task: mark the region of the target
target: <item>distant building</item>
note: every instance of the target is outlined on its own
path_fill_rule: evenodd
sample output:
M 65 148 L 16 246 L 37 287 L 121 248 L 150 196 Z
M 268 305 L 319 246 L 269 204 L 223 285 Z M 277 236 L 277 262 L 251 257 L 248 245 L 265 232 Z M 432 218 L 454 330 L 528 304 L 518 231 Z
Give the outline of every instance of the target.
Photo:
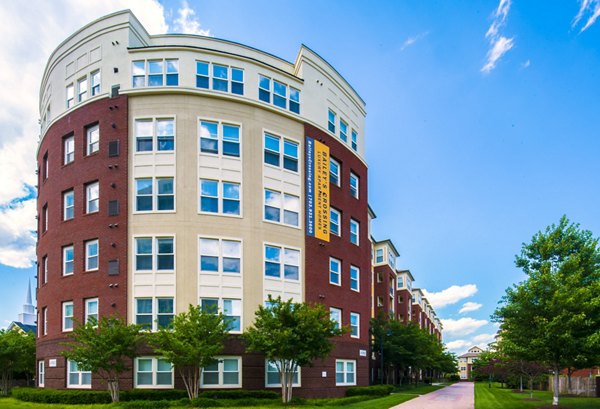
M 18 321 L 14 321 L 10 323 L 7 329 L 23 333 L 29 332 L 36 333 L 37 328 L 35 318 L 36 320 L 35 308 L 32 302 L 31 289 L 30 283 L 28 283 L 28 287 L 25 304 L 23 304 L 23 312 L 18 315 Z
M 465 354 L 458 356 L 459 366 L 459 375 L 461 380 L 468 380 L 471 378 L 472 364 L 476 361 L 478 356 L 484 351 L 477 346 L 473 346 Z

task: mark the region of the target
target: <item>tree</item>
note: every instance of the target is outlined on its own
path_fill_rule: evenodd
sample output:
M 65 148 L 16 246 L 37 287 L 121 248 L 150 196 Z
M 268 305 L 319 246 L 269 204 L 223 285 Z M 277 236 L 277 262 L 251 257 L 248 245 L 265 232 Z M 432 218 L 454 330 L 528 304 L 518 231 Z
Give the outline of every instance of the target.
M 139 325 L 128 325 L 118 317 L 102 317 L 98 322 L 94 317 L 84 324 L 75 326 L 70 336 L 71 341 L 63 345 L 70 348 L 62 352 L 63 356 L 70 360 L 75 361 L 82 370 L 94 372 L 106 382 L 113 402 L 118 402 L 120 389 L 119 380 L 121 374 L 130 368 L 131 360 L 135 357 L 136 351 L 141 339 Z
M 14 331 L 0 330 L 0 394 L 6 396 L 10 390 L 13 375 L 16 373 L 35 373 L 35 335 L 28 332 L 24 334 Z
M 223 350 L 225 340 L 228 335 L 228 324 L 221 313 L 215 311 L 204 310 L 199 306 L 189 305 L 188 311 L 176 315 L 169 326 L 162 328 L 150 337 L 149 341 L 157 353 L 162 355 L 165 359 L 172 363 L 183 379 L 189 398 L 193 399 L 198 397 L 202 372 L 202 368 L 215 362 L 215 357 Z
M 311 367 L 313 360 L 327 358 L 333 347 L 330 337 L 341 335 L 345 330 L 337 328 L 337 322 L 330 320 L 330 314 L 322 304 L 311 305 L 304 303 L 295 303 L 290 300 L 283 302 L 280 297 L 273 299 L 269 295 L 268 308 L 260 305 L 255 313 L 255 321 L 252 327 L 248 328 L 243 335 L 246 342 L 248 351 L 264 353 L 266 359 L 274 363 L 279 374 L 282 388 L 282 400 L 285 404 L 290 401 L 292 396 L 293 377 L 298 368 L 307 365 Z
M 554 390 L 553 405 L 558 406 L 559 373 L 561 369 L 570 365 L 583 351 L 589 363 L 600 364 L 600 251 L 597 239 L 593 238 L 590 231 L 579 229 L 579 225 L 570 223 L 563 215 L 558 225 L 553 225 L 534 235 L 530 244 L 523 244 L 521 254 L 516 257 L 516 264 L 527 276 L 526 280 L 508 289 L 502 299 L 502 305 L 494 312 L 493 319 L 501 323 L 501 336 L 517 348 L 527 353 L 531 361 L 536 361 L 551 367 L 554 373 Z

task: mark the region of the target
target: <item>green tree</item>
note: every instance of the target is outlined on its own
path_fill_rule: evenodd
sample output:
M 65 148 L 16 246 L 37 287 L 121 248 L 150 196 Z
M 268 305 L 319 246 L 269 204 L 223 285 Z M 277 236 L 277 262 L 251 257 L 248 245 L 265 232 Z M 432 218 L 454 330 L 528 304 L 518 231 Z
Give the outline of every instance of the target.
M 139 325 L 128 325 L 121 319 L 117 317 L 102 317 L 98 322 L 94 317 L 84 324 L 75 326 L 70 336 L 70 342 L 64 344 L 68 349 L 61 354 L 68 359 L 76 362 L 79 368 L 95 373 L 105 381 L 113 402 L 118 402 L 120 387 L 119 382 L 120 374 L 131 368 L 131 361 L 135 356 L 137 348 L 141 341 Z
M 590 231 L 580 229 L 578 224 L 572 224 L 564 215 L 558 225 L 553 225 L 533 236 L 530 244 L 523 244 L 521 254 L 516 257 L 516 264 L 527 276 L 526 280 L 507 289 L 501 305 L 494 313 L 493 319 L 501 323 L 501 336 L 519 349 L 526 352 L 531 359 L 551 367 L 554 373 L 554 392 L 553 405 L 558 406 L 558 390 L 560 369 L 567 367 L 583 352 L 590 363 L 600 364 L 600 251 L 597 240 Z
M 5 396 L 9 393 L 12 381 L 12 378 L 15 373 L 26 373 L 30 374 L 35 373 L 35 335 L 28 332 L 24 334 L 14 331 L 0 330 L 0 394 Z
M 260 305 L 255 313 L 255 321 L 252 327 L 248 328 L 243 335 L 246 342 L 248 351 L 263 353 L 267 359 L 275 364 L 279 373 L 282 387 L 282 400 L 285 404 L 291 400 L 292 394 L 293 377 L 298 368 L 306 365 L 310 366 L 314 360 L 326 358 L 334 347 L 330 338 L 346 331 L 337 328 L 337 323 L 330 319 L 330 314 L 323 305 L 317 304 L 313 306 L 305 303 L 295 303 L 290 300 L 283 302 L 280 297 L 273 299 L 269 296 L 267 307 Z
M 198 397 L 202 372 L 202 368 L 215 362 L 215 357 L 223 350 L 225 340 L 228 335 L 228 324 L 221 313 L 214 311 L 205 311 L 199 306 L 189 305 L 188 311 L 176 315 L 169 326 L 162 328 L 156 333 L 149 337 L 149 341 L 157 353 L 162 355 L 165 359 L 172 363 L 183 379 L 189 398 L 193 399 Z

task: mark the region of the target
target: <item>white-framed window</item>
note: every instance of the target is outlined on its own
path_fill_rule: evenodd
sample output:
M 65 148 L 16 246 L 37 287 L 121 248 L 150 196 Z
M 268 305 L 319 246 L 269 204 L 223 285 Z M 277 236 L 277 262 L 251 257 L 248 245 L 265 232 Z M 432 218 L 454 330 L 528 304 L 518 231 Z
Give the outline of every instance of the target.
M 87 155 L 91 155 L 99 150 L 100 142 L 99 140 L 100 136 L 99 129 L 99 125 L 98 124 L 91 126 L 86 129 L 86 151 Z
M 346 122 L 342 119 L 340 117 L 340 134 L 339 136 L 342 141 L 346 143 L 347 143 L 348 137 L 348 126 Z
M 43 205 L 42 212 L 42 232 L 46 232 L 48 230 L 49 222 L 48 204 L 47 203 Z
M 43 328 L 43 335 L 47 335 L 48 321 L 47 307 L 44 307 L 42 310 Z
M 336 285 L 341 286 L 341 261 L 335 258 L 331 257 L 330 256 L 329 267 L 329 283 L 332 284 Z
M 44 387 L 45 381 L 45 362 L 44 360 L 40 360 L 39 362 L 38 360 L 38 387 Z
M 381 296 L 377 296 L 376 300 L 377 306 L 378 307 L 383 307 L 383 297 Z
M 340 186 L 340 172 L 341 168 L 339 162 L 331 157 L 330 158 L 330 183 L 333 185 Z
M 388 251 L 388 262 L 389 266 L 393 269 L 395 269 L 396 260 L 396 256 L 389 250 Z
M 199 238 L 200 270 L 203 273 L 210 273 L 241 274 L 241 269 L 242 245 L 241 241 L 215 238 L 206 238 Z
M 48 178 L 49 172 L 48 152 L 46 152 L 43 157 L 42 176 L 43 180 L 45 180 Z
M 336 386 L 356 385 L 356 379 L 355 375 L 356 371 L 356 360 L 336 360 Z
M 375 262 L 378 264 L 383 262 L 384 260 L 383 248 L 377 248 L 376 251 Z
M 330 109 L 328 111 L 328 129 L 331 133 L 335 134 L 336 132 L 336 113 Z
M 397 288 L 399 289 L 403 288 L 404 284 L 404 281 L 403 276 L 398 276 L 397 279 Z
M 77 81 L 77 90 L 78 96 L 76 101 L 81 102 L 87 99 L 88 93 L 88 83 L 87 76 L 82 78 Z
M 64 165 L 68 164 L 74 161 L 74 154 L 75 150 L 74 137 L 72 134 L 71 136 L 65 137 L 63 140 L 64 161 Z
M 264 135 L 264 163 L 270 165 L 283 168 L 294 172 L 298 172 L 299 152 L 299 143 L 265 132 Z
M 135 359 L 134 372 L 135 370 L 134 385 L 135 388 L 155 388 L 168 389 L 174 387 L 173 365 L 168 361 L 159 357 L 137 357 Z
M 360 290 L 360 269 L 357 267 L 351 264 L 350 269 L 350 288 L 351 290 L 359 292 Z
M 211 213 L 234 216 L 239 216 L 241 212 L 241 199 L 240 184 L 233 182 L 204 179 L 200 179 L 199 184 L 199 213 Z
M 352 196 L 358 199 L 359 197 L 359 177 L 351 171 L 350 176 L 350 191 Z
M 72 275 L 74 271 L 74 250 L 73 245 L 63 247 L 62 252 L 62 270 L 63 276 Z
M 90 299 L 86 299 L 85 302 L 85 323 L 89 323 L 92 318 L 96 320 L 96 323 L 99 319 L 99 303 L 98 298 L 92 298 Z
M 68 109 L 74 106 L 75 102 L 74 94 L 75 92 L 73 83 L 66 86 L 66 105 L 67 109 Z
M 330 207 L 330 230 L 331 234 L 334 234 L 338 236 L 341 236 L 341 221 L 342 217 L 340 212 L 332 207 Z
M 360 338 L 360 315 L 359 313 L 351 312 L 350 315 L 350 336 L 353 338 Z
M 98 270 L 99 260 L 99 243 L 98 238 L 94 240 L 88 241 L 85 244 L 85 271 L 93 271 Z
M 134 129 L 136 144 L 136 153 L 143 152 L 174 152 L 175 148 L 175 118 L 171 117 L 159 117 L 155 118 L 144 118 L 136 119 L 134 125 Z
M 265 387 L 281 387 L 281 377 L 277 366 L 278 364 L 273 361 L 265 360 Z M 300 376 L 301 368 L 297 367 L 293 374 L 292 387 L 301 387 L 301 374 Z
M 155 59 L 153 60 L 140 60 L 132 62 L 132 87 L 135 88 L 149 86 L 149 87 L 158 86 L 178 86 L 178 80 L 179 68 L 178 59 Z
M 341 330 L 342 326 L 342 310 L 338 308 L 332 307 L 330 307 L 330 320 L 335 322 L 336 324 L 336 328 Z
M 163 327 L 167 327 L 172 321 L 174 314 L 174 301 L 173 297 L 148 297 L 144 298 L 135 298 L 135 323 L 148 330 L 155 331 Z
M 259 100 L 267 103 L 271 103 L 274 105 L 283 109 L 287 109 L 297 114 L 300 114 L 300 90 L 281 82 L 259 74 Z M 272 100 L 271 97 L 271 92 L 272 94 Z
M 205 366 L 202 370 L 202 377 L 201 384 L 202 388 L 237 388 L 241 387 L 242 371 L 242 358 L 233 356 L 223 356 L 219 357 L 215 357 L 215 361 L 213 364 Z
M 99 211 L 99 182 L 94 182 L 86 185 L 86 213 L 94 213 Z
M 241 142 L 241 126 L 237 124 L 233 124 L 220 121 L 199 119 L 199 151 L 203 154 L 208 154 L 221 155 L 231 157 L 240 157 L 241 151 L 240 140 Z
M 175 250 L 174 237 L 135 237 L 135 271 L 150 271 L 154 270 L 161 271 L 171 271 L 175 270 Z
M 232 67 L 220 64 L 211 63 L 203 61 L 196 61 L 196 87 L 198 88 L 209 89 L 212 81 L 212 89 L 217 91 L 230 92 L 233 94 L 242 95 L 244 94 L 244 70 L 240 68 Z
M 73 330 L 73 303 L 72 301 L 62 302 L 62 331 L 64 332 Z
M 300 250 L 282 247 L 276 245 L 264 244 L 264 273 L 265 277 L 274 278 L 281 278 L 281 279 L 298 281 L 300 278 Z
M 86 371 L 80 370 L 76 362 L 71 360 L 67 360 L 67 369 L 68 373 L 67 376 L 68 381 L 67 386 L 69 388 L 91 388 L 91 380 L 92 376 L 90 371 Z
M 351 146 L 352 150 L 357 151 L 357 132 L 353 129 L 352 128 L 351 135 Z
M 135 212 L 149 212 L 153 211 L 162 212 L 167 212 L 175 210 L 175 193 L 174 178 L 170 177 L 157 177 L 153 178 L 139 178 L 135 180 L 136 197 L 135 208 Z
M 98 95 L 101 91 L 101 77 L 100 70 L 96 70 L 96 71 L 91 72 L 90 76 L 91 84 L 91 95 L 93 96 Z
M 72 190 L 68 190 L 70 191 L 63 192 L 63 220 L 69 220 L 74 218 L 74 191 Z
M 232 333 L 241 333 L 242 313 L 242 300 L 238 299 L 206 297 L 201 297 L 200 304 L 203 311 L 214 313 L 220 312 L 224 315 L 224 320 L 227 324 L 228 331 Z
M 351 218 L 350 223 L 350 242 L 356 245 L 359 245 L 359 226 L 360 228 L 359 222 Z
M 48 257 L 46 254 L 42 259 L 42 283 L 47 283 L 48 281 Z
M 265 190 L 264 220 L 274 222 L 281 223 L 292 226 L 299 226 L 300 198 L 297 196 L 268 189 Z

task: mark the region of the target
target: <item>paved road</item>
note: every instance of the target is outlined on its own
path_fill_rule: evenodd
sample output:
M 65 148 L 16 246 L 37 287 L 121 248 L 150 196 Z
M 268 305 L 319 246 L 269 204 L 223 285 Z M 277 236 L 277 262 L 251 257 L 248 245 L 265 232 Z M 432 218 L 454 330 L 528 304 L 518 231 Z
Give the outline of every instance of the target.
M 474 409 L 474 384 L 471 382 L 460 382 L 411 400 L 393 407 L 392 409 Z

